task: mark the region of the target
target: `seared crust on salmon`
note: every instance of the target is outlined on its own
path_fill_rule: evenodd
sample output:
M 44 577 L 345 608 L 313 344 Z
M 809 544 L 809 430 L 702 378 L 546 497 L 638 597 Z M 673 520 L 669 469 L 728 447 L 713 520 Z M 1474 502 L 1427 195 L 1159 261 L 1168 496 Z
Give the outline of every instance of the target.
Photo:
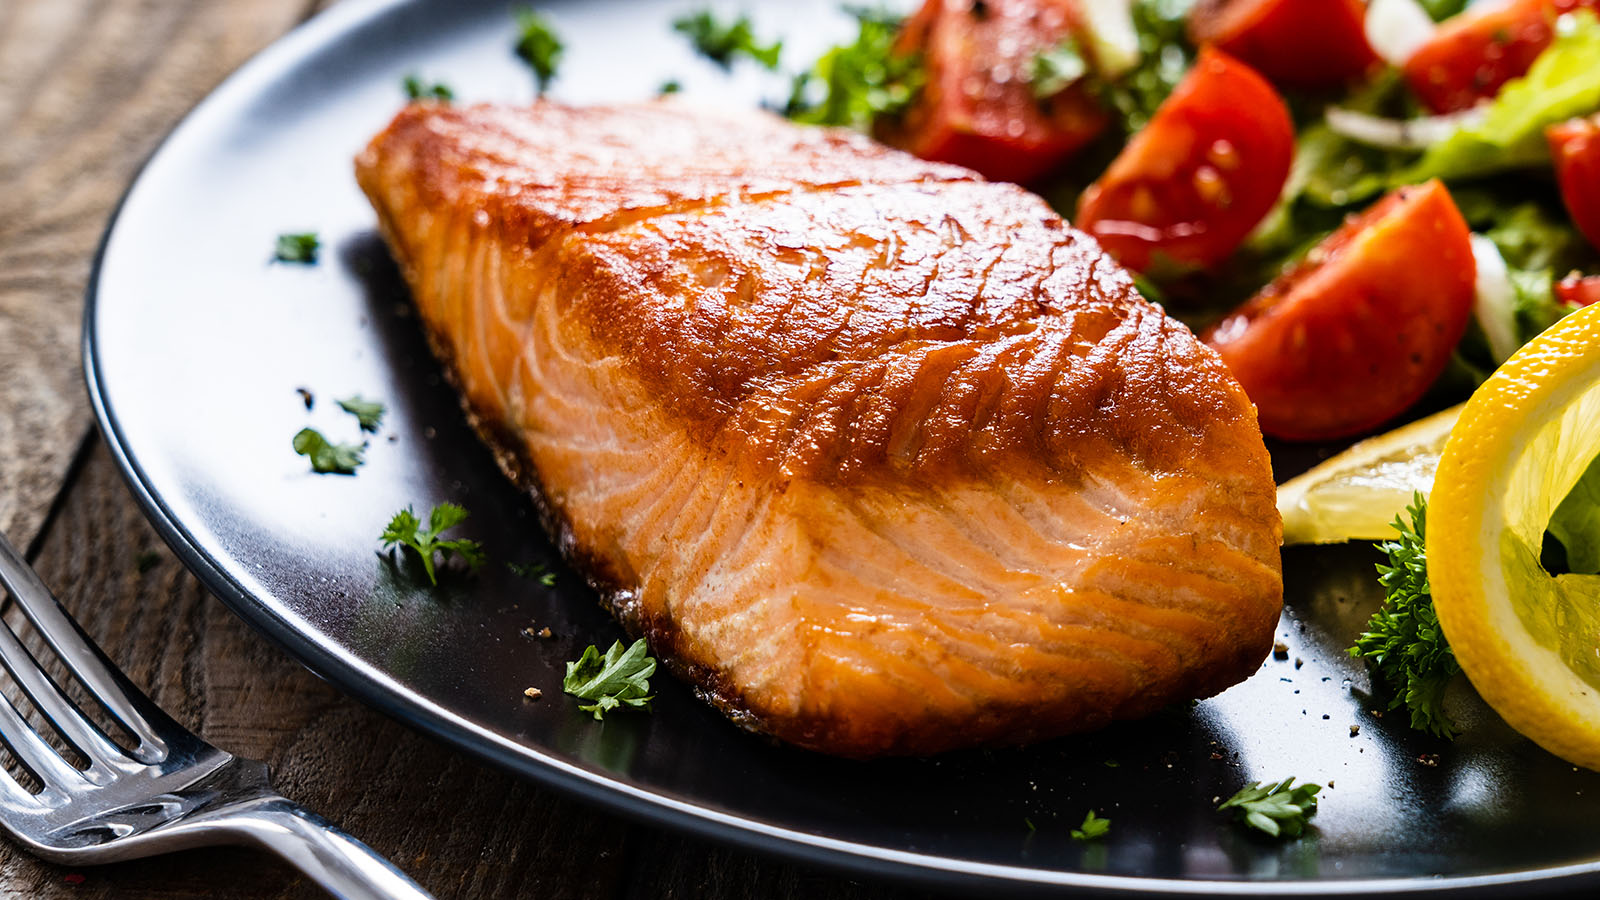
M 1250 403 L 1212 350 L 1138 295 L 1127 273 L 1034 195 L 957 168 L 926 163 L 846 132 L 796 127 L 764 115 L 720 116 L 668 103 L 578 108 L 543 102 L 528 108 L 411 104 L 357 158 L 357 170 L 438 352 L 508 473 L 537 498 L 561 544 L 627 629 L 736 722 L 804 747 L 859 758 L 1031 741 L 1147 714 L 1177 700 L 1211 695 L 1247 677 L 1267 655 L 1281 605 L 1280 530 L 1270 466 Z

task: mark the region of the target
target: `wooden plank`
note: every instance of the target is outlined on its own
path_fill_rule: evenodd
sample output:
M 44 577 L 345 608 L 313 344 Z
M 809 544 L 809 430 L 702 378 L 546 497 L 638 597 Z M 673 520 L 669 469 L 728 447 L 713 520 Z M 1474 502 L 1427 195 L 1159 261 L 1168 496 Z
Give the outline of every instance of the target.
M 93 253 L 111 210 L 139 164 L 180 116 L 244 59 L 301 20 L 310 9 L 307 0 L 4 0 L 0 5 L 0 145 L 0 211 L 0 527 L 18 544 L 31 542 L 90 422 L 80 371 L 78 346 L 82 299 Z
M 566 898 L 615 896 L 622 891 L 629 826 L 470 759 L 348 699 L 286 657 L 230 613 L 169 553 L 132 502 L 105 449 L 96 443 L 42 545 L 37 569 L 94 640 L 174 717 L 227 751 L 268 761 L 281 792 L 329 817 L 401 865 L 440 898 Z M 73 869 L 42 864 L 0 840 L 0 895 L 36 898 L 269 898 L 322 896 L 286 867 L 253 850 L 211 850 L 103 867 Z

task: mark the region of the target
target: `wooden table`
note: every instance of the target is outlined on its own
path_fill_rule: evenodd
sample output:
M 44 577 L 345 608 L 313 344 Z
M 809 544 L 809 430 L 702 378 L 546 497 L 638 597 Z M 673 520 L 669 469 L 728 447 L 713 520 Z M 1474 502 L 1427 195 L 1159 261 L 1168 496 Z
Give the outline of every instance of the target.
M 96 241 L 138 164 L 187 109 L 248 56 L 320 9 L 319 0 L 0 0 L 0 406 L 0 528 L 21 547 L 95 640 L 172 715 L 224 749 L 269 762 L 282 792 L 331 818 L 404 868 L 441 898 L 688 897 L 884 897 L 897 892 L 640 827 L 541 790 L 427 739 L 341 695 L 273 647 L 223 608 L 169 552 L 141 515 L 92 425 L 81 377 L 78 345 L 82 299 Z M 268 857 L 246 850 L 203 851 L 85 870 L 41 864 L 0 840 L 0 896 L 39 898 L 319 897 L 320 892 Z

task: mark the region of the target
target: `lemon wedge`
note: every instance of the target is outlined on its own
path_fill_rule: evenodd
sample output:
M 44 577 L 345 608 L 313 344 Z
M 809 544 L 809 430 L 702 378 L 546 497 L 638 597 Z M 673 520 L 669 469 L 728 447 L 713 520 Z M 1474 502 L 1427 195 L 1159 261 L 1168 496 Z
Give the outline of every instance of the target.
M 1391 523 L 1404 512 L 1416 492 L 1429 493 L 1441 453 L 1463 406 L 1458 405 L 1384 434 L 1360 442 L 1279 487 L 1278 507 L 1283 520 L 1285 544 L 1340 542 L 1354 540 L 1386 540 L 1395 536 Z
M 1600 575 L 1548 574 L 1539 562 L 1544 534 L 1553 513 L 1600 451 L 1600 305 L 1571 314 L 1518 351 L 1473 394 L 1452 431 L 1439 463 L 1429 507 L 1426 547 L 1434 605 L 1442 627 L 1464 671 L 1483 698 L 1514 728 L 1551 752 L 1575 764 L 1600 770 Z

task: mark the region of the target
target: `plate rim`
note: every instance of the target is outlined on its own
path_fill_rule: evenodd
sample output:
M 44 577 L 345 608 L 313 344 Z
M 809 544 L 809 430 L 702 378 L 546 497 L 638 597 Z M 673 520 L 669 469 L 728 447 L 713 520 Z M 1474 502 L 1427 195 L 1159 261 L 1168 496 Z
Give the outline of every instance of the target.
M 1000 887 L 1033 891 L 1074 890 L 1102 896 L 1275 896 L 1418 895 L 1449 891 L 1478 897 L 1600 886 L 1600 861 L 1470 876 L 1428 876 L 1291 880 L 1150 877 L 1100 874 L 1000 864 L 895 849 L 778 827 L 629 784 L 606 774 L 563 761 L 536 748 L 499 737 L 388 678 L 350 652 L 328 646 L 286 620 L 232 578 L 159 495 L 128 444 L 107 395 L 96 324 L 106 253 L 130 200 L 148 170 L 176 138 L 210 110 L 291 70 L 296 62 L 370 20 L 431 0 L 346 0 L 309 18 L 261 48 L 188 109 L 139 163 L 112 210 L 94 252 L 85 289 L 80 345 L 85 386 L 98 431 L 141 511 L 175 555 L 232 612 L 298 663 L 345 693 L 390 718 L 515 775 L 627 819 L 764 854 L 847 873 L 929 887 Z

